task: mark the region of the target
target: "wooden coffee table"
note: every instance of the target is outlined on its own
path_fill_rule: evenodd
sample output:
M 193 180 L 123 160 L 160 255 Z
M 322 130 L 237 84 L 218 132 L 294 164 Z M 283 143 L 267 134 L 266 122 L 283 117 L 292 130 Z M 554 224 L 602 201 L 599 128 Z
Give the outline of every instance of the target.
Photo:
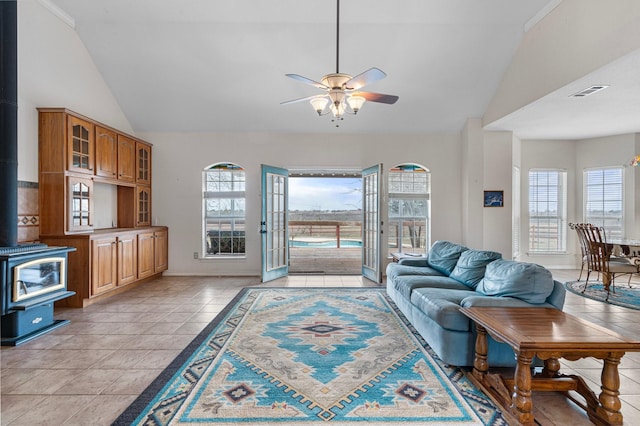
M 471 379 L 485 391 L 503 410 L 509 420 L 525 425 L 534 425 L 532 391 L 562 391 L 586 411 L 591 421 L 597 424 L 623 425 L 619 392 L 620 384 L 618 366 L 623 355 L 629 351 L 640 351 L 640 341 L 635 341 L 602 327 L 553 308 L 528 308 L 473 307 L 460 310 L 476 323 L 478 333 L 475 348 L 475 359 Z M 574 360 L 586 357 L 593 357 L 604 361 L 601 377 L 601 394 L 597 397 L 580 376 L 560 374 L 559 358 Z M 487 333 L 498 341 L 504 342 L 512 347 L 517 358 L 517 365 L 513 378 L 505 378 L 497 374 L 490 374 L 487 359 L 488 346 Z M 531 361 L 536 356 L 545 362 L 541 373 L 531 376 Z M 570 396 L 569 391 L 575 391 L 585 398 L 586 405 Z

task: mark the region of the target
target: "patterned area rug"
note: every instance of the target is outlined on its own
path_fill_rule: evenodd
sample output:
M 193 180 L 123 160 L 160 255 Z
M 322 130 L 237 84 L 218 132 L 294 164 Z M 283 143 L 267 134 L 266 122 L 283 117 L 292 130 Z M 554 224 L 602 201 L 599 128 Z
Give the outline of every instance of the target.
M 607 301 L 607 294 L 602 283 L 596 282 L 590 282 L 583 294 L 585 282 L 581 281 L 571 281 L 564 284 L 567 290 L 575 294 L 606 303 L 633 309 L 640 310 L 640 288 L 633 284 L 630 288 L 626 282 L 617 283 L 615 287 L 615 292 L 611 292 Z
M 383 288 L 247 288 L 198 336 L 116 421 L 113 425 L 249 424 L 254 425 L 373 424 L 384 425 L 428 423 L 458 425 L 506 425 L 503 417 L 490 400 L 469 381 L 461 369 L 444 365 L 388 298 Z

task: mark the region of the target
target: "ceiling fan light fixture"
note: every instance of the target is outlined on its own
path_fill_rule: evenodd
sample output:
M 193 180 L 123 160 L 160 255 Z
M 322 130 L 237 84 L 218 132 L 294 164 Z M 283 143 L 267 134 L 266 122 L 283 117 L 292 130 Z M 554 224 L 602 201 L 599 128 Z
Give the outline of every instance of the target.
M 314 109 L 318 114 L 319 115 L 323 115 L 323 112 L 329 102 L 329 99 L 323 96 L 324 97 L 316 97 L 311 99 L 310 102 Z
M 344 113 L 356 115 L 366 101 L 387 104 L 393 104 L 398 100 L 398 96 L 359 91 L 363 87 L 387 76 L 381 69 L 373 67 L 353 77 L 349 74 L 339 73 L 339 50 L 340 0 L 336 0 L 337 9 L 336 20 L 336 72 L 324 75 L 320 82 L 295 74 L 285 74 L 286 76 L 324 91 L 326 95 L 313 95 L 280 103 L 283 105 L 309 100 L 318 115 L 327 115 L 331 112 L 335 118 L 331 120 L 335 122 L 343 119 Z M 326 110 L 328 104 L 330 109 Z
M 333 114 L 335 118 L 340 119 L 345 112 L 345 104 L 343 103 L 336 104 L 334 103 L 335 104 L 331 104 L 330 109 Z
M 345 97 L 345 93 L 343 90 L 339 89 L 333 89 L 329 91 L 329 97 L 334 105 L 342 104 Z
M 354 114 L 357 114 L 366 100 L 364 97 L 356 95 L 352 95 L 347 98 L 347 102 L 349 106 L 352 110 Z

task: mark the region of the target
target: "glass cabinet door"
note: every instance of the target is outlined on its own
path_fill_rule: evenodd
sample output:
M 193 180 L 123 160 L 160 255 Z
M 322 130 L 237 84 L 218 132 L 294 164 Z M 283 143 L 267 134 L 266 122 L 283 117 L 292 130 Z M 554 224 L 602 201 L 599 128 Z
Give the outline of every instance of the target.
M 91 123 L 69 115 L 68 120 L 68 131 L 67 140 L 68 162 L 67 169 L 71 171 L 93 174 L 94 170 L 94 127 Z
M 151 150 L 150 146 L 140 143 L 136 143 L 136 182 L 141 184 L 151 185 Z
M 93 230 L 93 224 L 92 209 L 93 211 L 92 201 L 93 183 L 91 179 L 68 176 L 68 194 L 69 204 L 68 209 L 69 213 L 68 218 L 68 230 L 72 232 L 79 231 Z
M 151 223 L 151 191 L 149 187 L 139 186 L 137 189 L 137 198 L 136 202 L 137 206 L 136 223 L 137 226 L 149 226 Z

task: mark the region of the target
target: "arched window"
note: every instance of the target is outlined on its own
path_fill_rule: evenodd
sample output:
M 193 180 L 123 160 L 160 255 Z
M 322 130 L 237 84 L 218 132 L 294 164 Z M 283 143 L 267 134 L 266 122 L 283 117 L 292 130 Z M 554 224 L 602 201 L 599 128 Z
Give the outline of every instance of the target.
M 203 174 L 203 204 L 204 234 L 203 239 L 204 257 L 236 256 L 245 255 L 245 171 L 241 166 L 230 163 L 216 163 L 204 169 Z
M 388 245 L 390 251 L 404 253 L 425 253 L 430 244 L 430 173 L 428 169 L 415 164 L 400 164 L 390 169 L 388 185 L 389 201 L 389 230 Z

